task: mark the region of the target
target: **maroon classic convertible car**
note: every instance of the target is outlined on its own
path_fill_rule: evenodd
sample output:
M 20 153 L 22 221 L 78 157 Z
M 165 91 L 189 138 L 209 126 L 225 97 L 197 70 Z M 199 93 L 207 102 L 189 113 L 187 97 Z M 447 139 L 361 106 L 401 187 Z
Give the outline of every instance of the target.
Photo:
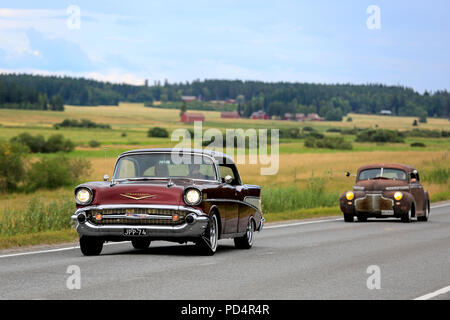
M 361 167 L 357 173 L 356 183 L 352 190 L 341 195 L 340 200 L 340 207 L 343 213 L 346 222 L 353 222 L 355 215 L 359 221 L 366 222 L 368 217 L 381 218 L 395 217 L 400 218 L 404 222 L 410 222 L 413 217 L 420 221 L 428 221 L 430 212 L 430 207 L 429 194 L 424 189 L 420 182 L 420 177 L 418 171 L 411 166 L 395 164 L 374 164 Z M 346 176 L 350 176 L 349 172 Z
M 216 252 L 218 239 L 233 238 L 236 248 L 248 249 L 252 247 L 255 231 L 262 231 L 264 222 L 261 210 L 260 186 L 243 185 L 237 169 L 232 159 L 225 154 L 212 151 L 187 149 L 149 149 L 129 151 L 119 155 L 115 168 L 114 175 L 111 180 L 106 176 L 103 182 L 93 182 L 80 185 L 74 190 L 77 209 L 72 218 L 79 234 L 81 251 L 85 255 L 97 255 L 101 253 L 105 241 L 118 241 L 131 240 L 133 247 L 137 249 L 146 249 L 152 240 L 166 240 L 180 243 L 193 242 L 208 256 Z

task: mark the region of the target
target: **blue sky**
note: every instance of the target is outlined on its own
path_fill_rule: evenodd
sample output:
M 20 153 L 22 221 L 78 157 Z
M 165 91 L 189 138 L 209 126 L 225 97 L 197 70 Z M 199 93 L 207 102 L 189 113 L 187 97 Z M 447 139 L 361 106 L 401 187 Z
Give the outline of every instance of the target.
M 337 1 L 320 0 L 264 1 L 243 0 L 187 1 L 84 1 L 80 0 L 62 1 L 16 1 L 2 0 L 0 7 L 0 72 L 31 72 L 41 74 L 65 74 L 118 82 L 143 83 L 144 79 L 175 82 L 199 79 L 228 79 L 328 83 L 380 83 L 412 87 L 418 91 L 450 89 L 450 18 L 450 2 L 446 0 L 414 1 L 349 0 Z M 367 27 L 366 22 L 370 15 L 366 11 L 371 4 L 380 7 L 381 29 L 371 30 Z M 68 27 L 71 17 L 67 10 L 73 4 L 80 9 L 80 28 Z

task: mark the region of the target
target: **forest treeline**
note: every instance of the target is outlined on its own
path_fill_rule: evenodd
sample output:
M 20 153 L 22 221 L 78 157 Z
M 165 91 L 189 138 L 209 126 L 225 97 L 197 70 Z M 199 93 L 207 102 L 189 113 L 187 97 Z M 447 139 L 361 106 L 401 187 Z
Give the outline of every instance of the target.
M 0 108 L 12 108 L 46 110 L 64 110 L 63 105 L 89 106 L 104 105 L 116 105 L 120 102 L 141 102 L 149 104 L 154 101 L 180 101 L 182 95 L 195 96 L 205 101 L 235 99 L 237 107 L 243 116 L 250 116 L 253 111 L 263 110 L 272 116 L 282 116 L 286 113 L 317 113 L 329 120 L 338 120 L 348 113 L 378 114 L 382 110 L 391 110 L 393 115 L 425 117 L 449 117 L 450 107 L 450 95 L 446 90 L 440 91 L 419 93 L 410 88 L 399 86 L 389 86 L 378 84 L 357 85 L 345 84 L 318 84 L 281 82 L 273 83 L 254 81 L 226 80 L 209 80 L 180 83 L 156 82 L 151 85 L 140 85 L 118 84 L 87 79 L 55 76 L 43 76 L 24 74 L 0 74 Z

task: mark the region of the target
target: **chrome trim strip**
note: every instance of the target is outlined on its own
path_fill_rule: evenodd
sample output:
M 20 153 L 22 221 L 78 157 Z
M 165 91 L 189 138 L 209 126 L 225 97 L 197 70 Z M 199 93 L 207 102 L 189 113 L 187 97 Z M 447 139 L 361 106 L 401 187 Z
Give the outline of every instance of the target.
M 209 202 L 232 202 L 240 204 L 243 204 L 248 206 L 256 210 L 260 213 L 261 213 L 261 210 L 258 208 L 254 206 L 249 203 L 238 200 L 226 199 L 206 199 L 202 201 Z
M 405 190 L 409 190 L 410 187 L 408 186 L 398 186 L 394 187 L 386 187 L 386 191 L 390 191 Z
M 126 208 L 135 209 L 156 209 L 182 211 L 191 212 L 195 213 L 200 216 L 207 215 L 201 210 L 190 207 L 175 205 L 155 205 L 157 204 L 146 205 L 138 204 L 140 205 L 126 204 L 119 204 L 115 205 L 107 205 L 91 206 L 80 208 L 76 210 L 75 214 L 79 214 L 81 212 L 92 210 L 115 209 L 128 209 Z

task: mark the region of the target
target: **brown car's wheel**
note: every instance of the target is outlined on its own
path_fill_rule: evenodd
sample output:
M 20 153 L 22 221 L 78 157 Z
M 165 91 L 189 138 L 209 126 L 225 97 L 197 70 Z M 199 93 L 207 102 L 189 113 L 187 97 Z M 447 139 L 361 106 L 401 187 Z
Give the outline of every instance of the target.
M 352 222 L 350 223 L 354 222 L 354 216 L 352 216 L 354 215 L 344 214 L 344 221 L 347 222 Z
M 360 214 L 358 215 L 357 216 L 358 222 L 367 222 L 368 219 L 367 216 Z
M 142 250 L 147 249 L 150 245 L 151 241 L 152 240 L 143 238 L 144 239 L 135 239 L 131 240 L 132 245 L 135 249 Z
M 255 224 L 253 219 L 250 219 L 248 224 L 247 227 L 245 235 L 242 237 L 234 238 L 235 247 L 238 249 L 249 249 L 251 248 L 253 244 L 255 228 Z
M 423 222 L 427 222 L 429 219 L 430 210 L 429 207 L 429 203 L 426 205 L 425 212 L 424 216 L 418 217 L 417 220 Z
M 401 220 L 402 222 L 406 223 L 410 223 L 412 220 L 412 208 L 410 208 L 408 212 L 402 215 Z
M 207 228 L 204 234 L 200 240 L 196 244 L 197 246 L 204 255 L 214 255 L 217 250 L 219 233 L 219 228 L 218 219 L 216 214 L 212 214 L 209 221 Z
M 95 237 L 82 236 L 80 239 L 80 248 L 83 255 L 88 256 L 93 256 L 100 255 L 100 254 L 102 250 L 104 241 Z

